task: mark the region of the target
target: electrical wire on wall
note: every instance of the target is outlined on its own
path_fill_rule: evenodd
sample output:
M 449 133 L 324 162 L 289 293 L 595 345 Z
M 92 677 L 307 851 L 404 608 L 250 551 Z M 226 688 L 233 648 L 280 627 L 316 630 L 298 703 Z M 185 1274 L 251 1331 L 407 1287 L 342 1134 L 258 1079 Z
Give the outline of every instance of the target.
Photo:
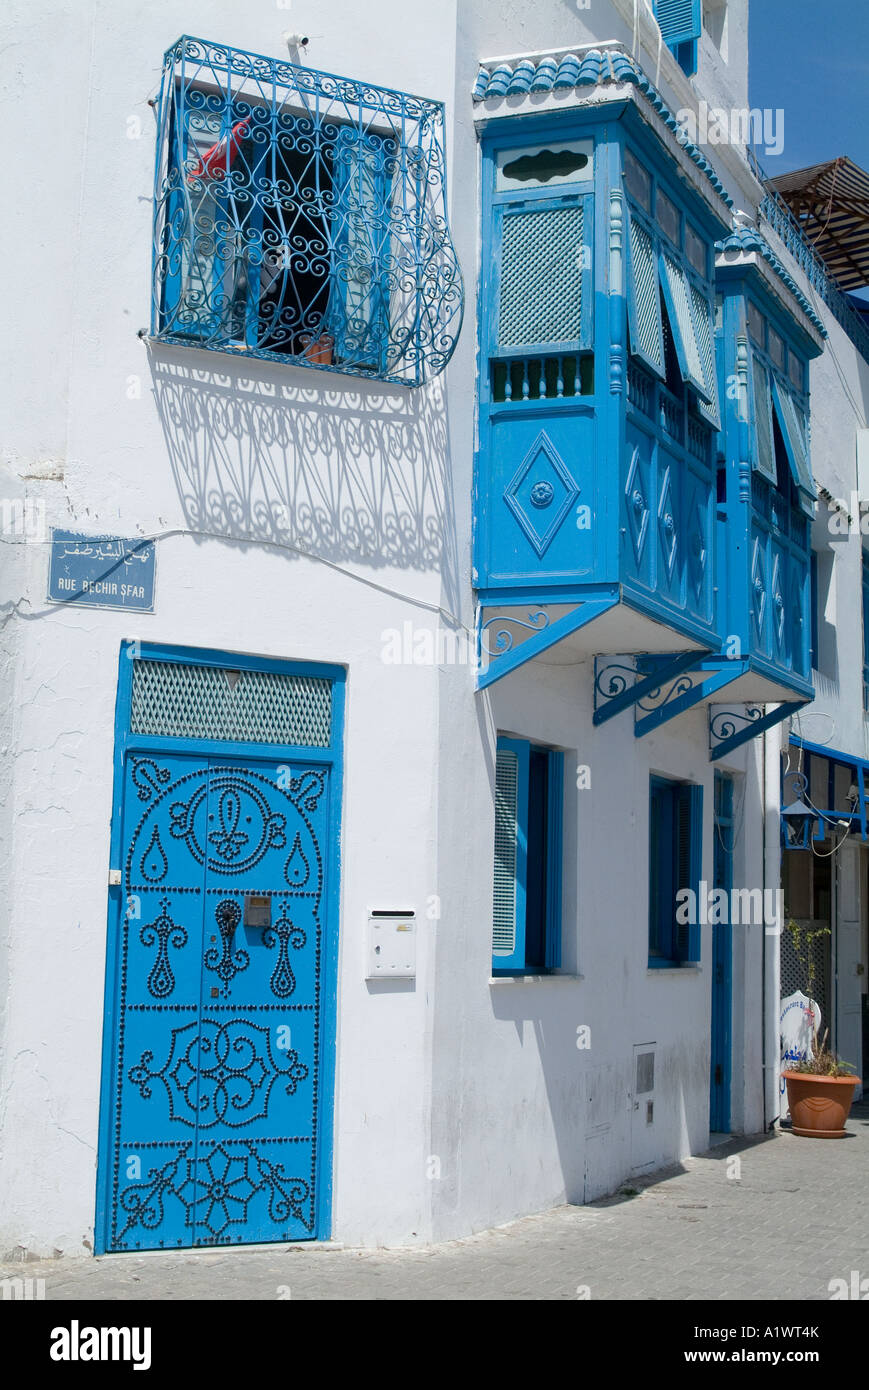
M 437 614 L 472 638 L 476 633 L 456 615 L 439 605 L 392 588 L 303 547 L 295 545 L 288 541 L 273 540 L 256 536 L 206 531 L 183 527 L 175 527 L 141 537 L 128 554 L 148 544 L 179 536 L 188 536 L 200 539 L 215 539 L 242 545 L 252 545 L 288 551 L 305 557 L 387 596 Z M 64 603 L 74 603 L 77 595 L 73 594 L 59 603 L 47 604 L 42 608 L 26 613 L 19 612 L 23 598 L 8 601 L 0 605 L 0 610 L 4 615 L 0 628 L 14 615 L 29 622 L 58 613 Z M 93 581 L 101 582 L 111 576 L 123 561 L 117 561 Z M 16 546 L 22 542 L 0 537 L 1 542 Z

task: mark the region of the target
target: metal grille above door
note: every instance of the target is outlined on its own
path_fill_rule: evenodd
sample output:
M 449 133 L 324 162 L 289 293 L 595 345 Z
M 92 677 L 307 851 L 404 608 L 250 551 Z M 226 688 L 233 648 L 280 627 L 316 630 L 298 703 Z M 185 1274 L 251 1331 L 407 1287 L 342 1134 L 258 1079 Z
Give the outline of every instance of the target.
M 145 735 L 324 748 L 330 745 L 332 714 L 332 682 L 322 678 L 253 670 L 229 670 L 219 667 L 146 659 L 134 661 L 132 693 L 131 733 Z

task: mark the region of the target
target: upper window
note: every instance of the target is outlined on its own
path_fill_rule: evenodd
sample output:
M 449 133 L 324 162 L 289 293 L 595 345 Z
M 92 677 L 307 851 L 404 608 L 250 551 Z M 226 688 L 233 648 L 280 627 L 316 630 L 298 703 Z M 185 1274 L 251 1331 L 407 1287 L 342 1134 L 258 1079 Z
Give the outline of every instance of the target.
M 747 301 L 747 322 L 749 335 L 758 346 L 765 348 L 765 336 L 766 324 L 764 316 L 758 307 L 751 299 Z
M 680 215 L 678 209 L 662 190 L 658 189 L 656 197 L 656 217 L 658 226 L 661 230 L 678 248 L 681 244 L 680 231 Z
M 702 26 L 701 0 L 652 0 L 654 10 L 662 37 L 687 75 L 691 76 L 697 71 L 697 48 Z
M 156 181 L 153 331 L 158 338 L 418 385 L 442 370 L 452 353 L 461 317 L 462 283 L 445 216 L 443 105 L 184 37 L 165 56 L 160 102 L 160 154 Z
M 783 371 L 785 364 L 785 346 L 784 341 L 778 333 L 770 326 L 768 332 L 768 340 L 767 349 L 770 357 L 775 366 Z
M 492 943 L 492 973 L 527 973 L 557 968 L 561 962 L 562 805 L 564 790 L 564 755 L 518 739 L 499 737 L 496 757 L 495 814 L 494 909 Z
M 706 278 L 708 274 L 708 258 L 707 245 L 690 224 L 686 223 L 685 228 L 685 254 L 691 265 L 698 274 Z
M 646 212 L 651 212 L 651 177 L 649 173 L 637 158 L 630 150 L 626 148 L 625 153 L 624 172 L 625 186 L 632 199 Z
M 649 931 L 649 965 L 654 967 L 699 962 L 701 949 L 698 903 L 701 875 L 703 787 L 652 776 L 650 786 Z

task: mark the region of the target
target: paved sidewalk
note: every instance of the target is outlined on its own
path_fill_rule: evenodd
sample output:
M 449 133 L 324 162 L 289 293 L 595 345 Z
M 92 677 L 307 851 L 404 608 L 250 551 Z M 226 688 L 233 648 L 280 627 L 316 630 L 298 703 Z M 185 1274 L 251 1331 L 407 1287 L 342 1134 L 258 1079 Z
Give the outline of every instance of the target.
M 805 1140 L 786 1132 L 768 1139 L 734 1140 L 680 1166 L 625 1185 L 621 1193 L 586 1207 L 562 1207 L 470 1238 L 429 1247 L 371 1251 L 324 1246 L 140 1256 L 116 1255 L 90 1260 L 54 1261 L 0 1266 L 0 1277 L 44 1278 L 46 1299 L 445 1300 L 530 1299 L 739 1299 L 828 1300 L 830 1279 L 869 1278 L 869 1103 L 855 1106 L 848 1124 L 850 1138 L 840 1141 Z

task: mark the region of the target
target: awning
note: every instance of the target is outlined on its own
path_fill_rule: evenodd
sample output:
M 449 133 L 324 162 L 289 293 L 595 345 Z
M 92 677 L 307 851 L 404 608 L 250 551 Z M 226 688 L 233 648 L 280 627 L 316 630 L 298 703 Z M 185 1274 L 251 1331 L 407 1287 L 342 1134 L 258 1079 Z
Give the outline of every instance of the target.
M 814 247 L 841 288 L 851 290 L 869 285 L 869 175 L 845 155 L 833 160 L 771 179 L 769 184 L 789 206 L 805 237 Z

